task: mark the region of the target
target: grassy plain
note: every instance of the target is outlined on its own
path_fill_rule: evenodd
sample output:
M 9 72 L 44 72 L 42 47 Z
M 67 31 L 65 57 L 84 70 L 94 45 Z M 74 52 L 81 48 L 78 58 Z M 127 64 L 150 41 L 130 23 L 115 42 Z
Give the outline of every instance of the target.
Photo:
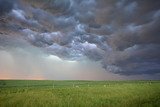
M 160 81 L 63 81 L 41 80 L 0 80 L 0 107 L 160 107 Z

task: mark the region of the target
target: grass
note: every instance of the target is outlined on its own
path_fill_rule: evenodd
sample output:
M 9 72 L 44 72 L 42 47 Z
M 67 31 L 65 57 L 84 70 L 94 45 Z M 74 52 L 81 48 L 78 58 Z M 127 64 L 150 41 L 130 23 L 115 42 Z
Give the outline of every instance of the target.
M 43 81 L 23 80 L 0 80 L 0 107 L 159 107 L 160 103 L 160 81 L 55 81 L 47 80 Z

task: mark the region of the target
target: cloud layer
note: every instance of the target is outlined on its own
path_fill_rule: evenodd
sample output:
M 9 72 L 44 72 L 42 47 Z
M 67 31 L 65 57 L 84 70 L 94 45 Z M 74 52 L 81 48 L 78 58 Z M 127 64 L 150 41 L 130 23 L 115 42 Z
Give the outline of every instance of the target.
M 0 0 L 0 15 L 2 16 L 7 14 L 6 23 L 0 23 L 0 27 L 4 25 L 7 27 L 3 27 L 3 32 L 6 30 L 8 36 L 0 36 L 0 44 L 3 49 L 7 46 L 12 46 L 14 40 L 16 41 L 17 36 L 27 42 L 32 46 L 37 47 L 42 50 L 48 55 L 54 55 L 64 60 L 81 61 L 85 56 L 92 61 L 99 61 L 104 69 L 113 73 L 124 75 L 147 74 L 156 74 L 160 73 L 160 34 L 159 30 L 160 26 L 160 1 L 142 0 L 100 0 L 55 0 L 48 2 L 40 2 L 39 4 L 34 0 L 32 5 L 28 0 L 23 0 L 11 2 L 9 1 Z M 16 36 L 12 36 L 7 32 L 10 31 L 15 33 Z M 7 4 L 2 6 L 2 4 Z

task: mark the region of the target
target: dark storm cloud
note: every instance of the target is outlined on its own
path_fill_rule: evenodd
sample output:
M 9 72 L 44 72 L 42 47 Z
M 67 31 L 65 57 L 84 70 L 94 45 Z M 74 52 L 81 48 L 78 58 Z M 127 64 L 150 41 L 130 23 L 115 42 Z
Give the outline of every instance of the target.
M 12 10 L 13 6 L 15 0 L 11 1 L 13 0 L 0 0 L 0 16 L 2 16 L 8 13 Z
M 94 16 L 95 14 L 93 13 L 95 6 L 96 2 L 93 0 L 87 0 L 89 1 L 81 0 L 64 0 L 58 1 L 60 0 L 54 0 L 47 4 L 47 7 L 44 8 L 50 11 L 50 13 L 45 11 L 42 9 L 36 9 L 32 8 L 32 10 L 33 18 L 39 21 L 39 22 L 47 27 L 51 27 L 55 30 L 67 31 L 67 32 L 72 30 L 77 24 L 81 23 L 85 24 L 88 23 L 92 23 L 94 20 Z M 53 10 L 55 11 L 52 11 Z
M 104 67 L 112 71 L 112 69 L 109 69 L 112 65 L 112 67 L 114 70 L 113 72 L 127 75 L 132 74 L 145 74 L 150 73 L 148 74 L 157 73 L 159 72 L 159 68 L 160 62 L 159 63 L 160 58 L 159 53 L 160 55 L 159 47 L 160 49 L 160 45 L 147 44 L 145 45 L 135 45 L 126 49 L 123 51 L 118 51 L 112 52 L 107 55 L 106 56 L 102 63 L 103 63 Z
M 20 26 L 24 26 L 24 30 L 20 30 L 24 38 L 28 41 L 33 45 L 37 47 L 42 48 L 46 50 L 47 54 L 52 54 L 57 56 L 63 59 L 75 60 L 79 60 L 83 57 L 87 57 L 91 60 L 96 61 L 101 61 L 103 67 L 108 71 L 124 75 L 145 74 L 149 74 L 160 73 L 160 50 L 160 34 L 159 30 L 160 26 L 160 2 L 157 0 L 152 1 L 150 0 L 84 0 L 53 0 L 43 6 L 37 8 L 27 5 L 25 9 L 20 8 L 12 9 L 11 13 L 11 17 L 15 17 L 17 20 L 21 21 Z M 23 25 L 27 23 L 27 27 Z

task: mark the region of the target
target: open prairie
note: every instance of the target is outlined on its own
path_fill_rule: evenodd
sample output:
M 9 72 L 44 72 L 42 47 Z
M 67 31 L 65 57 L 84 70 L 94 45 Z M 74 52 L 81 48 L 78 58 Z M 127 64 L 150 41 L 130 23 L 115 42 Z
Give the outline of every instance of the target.
M 63 81 L 41 80 L 1 80 L 0 83 L 0 107 L 158 107 L 160 104 L 160 81 Z

